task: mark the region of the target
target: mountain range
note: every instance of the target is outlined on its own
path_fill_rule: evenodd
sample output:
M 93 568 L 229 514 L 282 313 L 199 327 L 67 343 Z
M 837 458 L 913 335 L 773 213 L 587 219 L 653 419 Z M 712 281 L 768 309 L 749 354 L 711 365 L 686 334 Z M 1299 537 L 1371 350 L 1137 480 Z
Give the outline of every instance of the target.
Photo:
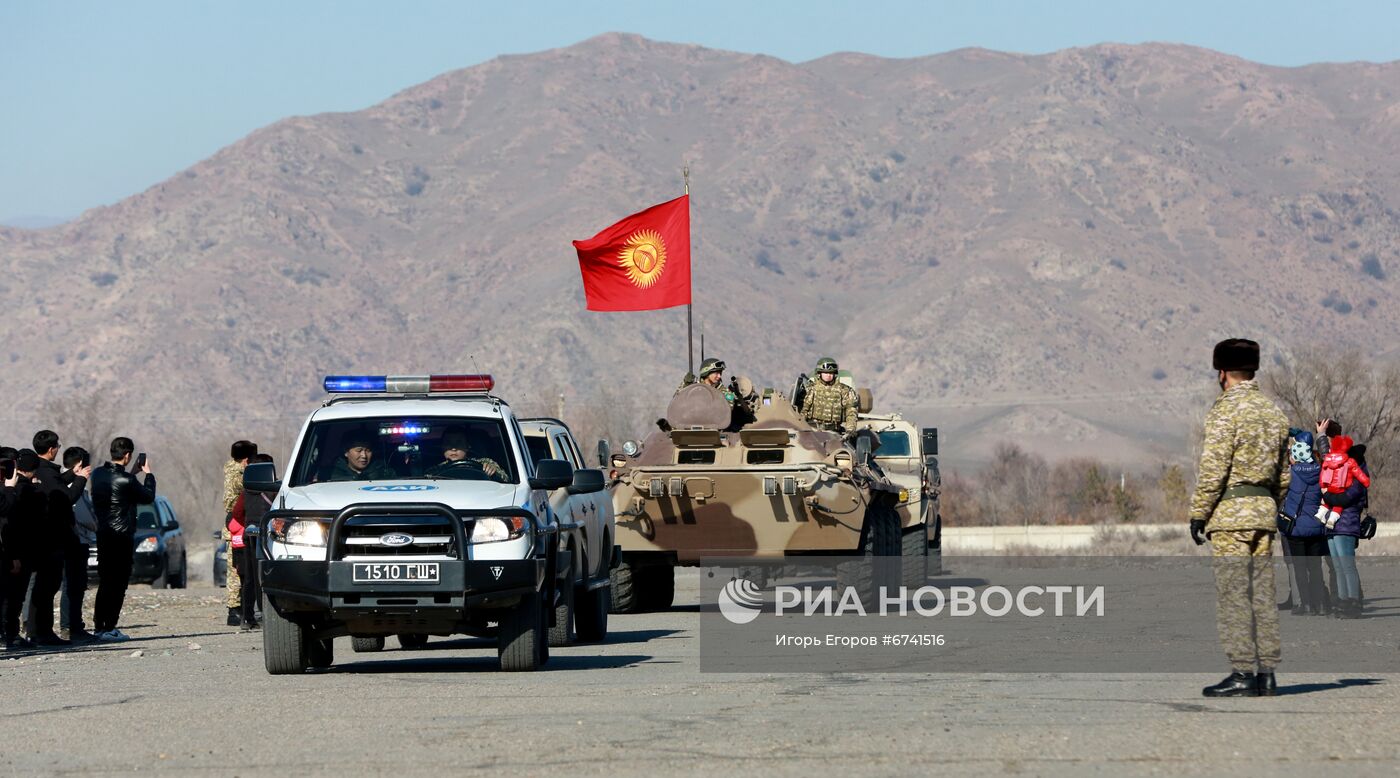
M 1057 455 L 1090 453 L 1140 463 L 1180 457 L 1214 387 L 1208 359 L 1214 341 L 1236 335 L 1262 341 L 1267 367 L 1304 346 L 1355 347 L 1394 357 L 1400 235 L 1400 64 L 1326 64 L 1280 69 L 1185 45 L 1104 45 L 1033 56 L 970 49 L 906 60 L 843 53 L 801 63 L 610 33 L 563 49 L 496 59 L 415 85 L 363 111 L 289 118 L 257 131 L 150 189 L 47 230 L 0 228 L 0 299 L 8 318 L 0 391 L 17 402 L 0 422 L 5 441 L 40 424 L 43 401 L 104 393 L 140 429 L 264 430 L 288 444 L 328 373 L 492 372 L 505 397 L 564 398 L 565 412 L 605 405 L 639 424 L 656 417 L 686 368 L 686 312 L 588 313 L 571 244 L 627 214 L 679 195 L 690 170 L 696 335 L 735 371 L 784 390 L 820 356 L 833 356 L 875 392 L 876 405 L 942 428 L 947 456 L 972 466 L 1003 439 Z

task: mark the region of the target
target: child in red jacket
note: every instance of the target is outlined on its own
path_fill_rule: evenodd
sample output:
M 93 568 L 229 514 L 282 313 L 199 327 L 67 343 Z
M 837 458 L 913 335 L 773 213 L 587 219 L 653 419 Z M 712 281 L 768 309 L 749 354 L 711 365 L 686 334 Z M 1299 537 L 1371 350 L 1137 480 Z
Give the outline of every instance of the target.
M 1328 529 L 1332 529 L 1340 516 L 1340 511 L 1328 504 L 1328 496 L 1341 494 L 1357 480 L 1369 489 L 1371 479 L 1349 453 L 1354 441 L 1349 436 L 1334 436 L 1329 440 L 1329 453 L 1323 458 L 1320 479 L 1322 502 L 1316 515 L 1317 519 L 1325 524 Z

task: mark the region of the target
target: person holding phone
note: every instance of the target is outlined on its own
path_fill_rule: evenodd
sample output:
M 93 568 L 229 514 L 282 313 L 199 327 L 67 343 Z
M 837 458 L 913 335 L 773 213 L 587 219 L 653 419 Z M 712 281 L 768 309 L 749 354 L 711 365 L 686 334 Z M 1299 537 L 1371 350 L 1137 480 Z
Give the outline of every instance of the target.
M 6 483 L 7 520 L 3 529 L 4 554 L 0 562 L 0 611 L 4 611 L 0 622 L 7 651 L 33 649 L 36 643 L 19 635 L 20 619 L 35 564 L 36 553 L 40 547 L 39 536 L 43 531 L 48 509 L 47 500 L 34 480 L 41 461 L 32 449 L 19 451 L 15 461 L 15 473 Z
M 137 506 L 154 503 L 156 495 L 156 482 L 144 453 L 139 459 L 140 466 L 132 473 L 125 469 L 132 460 L 135 446 L 129 437 L 117 437 L 110 444 L 111 460 L 92 472 L 92 500 L 98 523 L 98 570 L 99 582 L 95 605 L 94 628 L 97 639 L 107 642 L 119 642 L 130 639 L 117 626 L 132 568 Z
M 34 481 L 47 502 L 47 512 L 36 540 L 32 594 L 25 617 L 30 639 L 42 646 L 62 646 L 68 644 L 54 630 L 54 600 L 62 586 L 66 556 L 76 543 L 74 504 L 85 491 L 91 467 L 80 463 L 65 471 L 58 464 L 60 441 L 57 432 L 46 429 L 36 433 L 33 438 L 34 450 L 39 458 L 38 468 L 34 474 Z

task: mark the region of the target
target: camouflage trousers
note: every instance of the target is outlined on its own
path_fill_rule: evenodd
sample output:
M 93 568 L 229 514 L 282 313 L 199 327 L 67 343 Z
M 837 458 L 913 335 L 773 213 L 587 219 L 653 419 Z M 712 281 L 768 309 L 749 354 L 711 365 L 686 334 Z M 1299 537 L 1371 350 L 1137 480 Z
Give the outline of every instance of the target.
M 221 533 L 221 537 L 228 543 L 226 555 L 226 606 L 231 609 L 239 609 L 241 605 L 241 580 L 234 563 L 234 549 L 231 542 L 231 535 L 226 527 Z
M 1220 641 L 1233 668 L 1243 672 L 1272 671 L 1281 659 L 1280 634 L 1276 601 L 1272 552 L 1274 532 L 1260 530 L 1217 530 L 1210 533 L 1217 595 L 1217 624 Z

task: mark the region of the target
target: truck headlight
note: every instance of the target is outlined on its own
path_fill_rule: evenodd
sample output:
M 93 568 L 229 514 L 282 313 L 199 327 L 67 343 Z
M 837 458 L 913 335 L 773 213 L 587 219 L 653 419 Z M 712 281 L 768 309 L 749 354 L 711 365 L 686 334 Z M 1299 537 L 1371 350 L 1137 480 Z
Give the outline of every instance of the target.
M 316 520 L 302 520 L 279 518 L 272 520 L 267 524 L 274 540 L 283 544 L 324 547 L 327 541 L 326 527 L 324 523 Z
M 523 536 L 528 526 L 526 518 L 515 516 L 497 518 L 493 517 L 478 518 L 474 520 L 469 543 L 489 543 L 516 539 Z
M 154 536 L 149 536 L 142 539 L 135 549 L 135 553 L 150 553 L 156 551 L 158 547 L 158 539 Z

